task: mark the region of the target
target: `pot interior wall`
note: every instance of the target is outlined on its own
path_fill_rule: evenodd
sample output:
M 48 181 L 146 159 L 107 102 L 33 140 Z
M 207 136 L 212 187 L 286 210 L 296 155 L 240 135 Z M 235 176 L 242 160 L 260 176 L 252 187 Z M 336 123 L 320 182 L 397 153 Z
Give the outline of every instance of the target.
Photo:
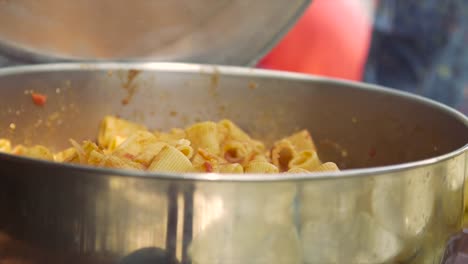
M 394 164 L 428 158 L 447 153 L 463 146 L 468 140 L 468 129 L 464 121 L 421 100 L 393 94 L 383 89 L 366 89 L 357 84 L 349 84 L 326 80 L 290 79 L 273 75 L 258 75 L 223 72 L 215 70 L 181 72 L 168 70 L 140 70 L 136 69 L 110 70 L 83 67 L 79 69 L 29 72 L 20 72 L 0 77 L 0 137 L 12 138 L 15 143 L 30 144 L 43 144 L 57 150 L 69 145 L 68 139 L 95 139 L 100 120 L 107 114 L 114 114 L 137 122 L 141 122 L 154 129 L 165 129 L 184 126 L 199 121 L 229 118 L 260 140 L 272 141 L 300 129 L 308 129 L 316 142 L 322 160 L 333 160 L 342 168 L 356 168 Z M 31 91 L 42 93 L 48 96 L 46 106 L 36 106 L 31 99 Z M 15 124 L 15 129 L 10 129 L 10 124 Z

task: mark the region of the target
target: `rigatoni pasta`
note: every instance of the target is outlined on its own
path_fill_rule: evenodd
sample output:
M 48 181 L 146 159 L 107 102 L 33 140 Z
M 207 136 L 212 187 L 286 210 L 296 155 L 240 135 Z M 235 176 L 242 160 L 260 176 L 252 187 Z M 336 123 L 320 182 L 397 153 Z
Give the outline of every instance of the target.
M 306 170 L 313 171 L 321 165 L 321 161 L 319 159 L 316 151 L 310 150 L 305 150 L 296 154 L 295 154 L 288 164 L 288 169 L 295 168 L 301 168 Z
M 157 172 L 192 173 L 254 173 L 258 174 L 271 173 L 307 173 L 315 171 L 339 171 L 337 165 L 332 162 L 322 163 L 318 156 L 315 145 L 308 131 L 303 130 L 275 142 L 271 149 L 267 149 L 262 142 L 251 138 L 248 134 L 230 120 L 222 120 L 217 123 L 209 121 L 193 124 L 185 129 L 175 128 L 168 132 L 148 130 L 145 126 L 112 116 L 106 116 L 100 124 L 96 143 L 85 139 L 82 144 L 70 139 L 71 147 L 56 153 L 51 152 L 48 148 L 39 145 L 28 147 L 21 145 L 13 146 L 8 139 L 0 139 L 0 152 L 4 152 L 19 155 L 35 158 L 55 161 L 121 169 L 133 169 Z
M 279 169 L 276 166 L 269 162 L 265 161 L 250 161 L 245 167 L 245 172 L 248 173 L 279 173 Z
M 16 151 L 18 151 L 21 155 L 28 156 L 28 157 L 41 159 L 48 160 L 54 160 L 54 157 L 52 153 L 47 148 L 43 146 L 38 145 L 30 148 L 28 148 L 21 146 L 20 148 L 16 148 L 15 152 Z
M 117 118 L 113 116 L 106 116 L 102 121 L 99 129 L 98 140 L 98 144 L 104 148 L 108 147 L 111 142 L 116 140 L 116 137 L 125 138 L 133 134 L 134 132 L 142 130 L 146 130 L 146 127 L 142 125 L 127 121 L 123 119 Z
M 204 122 L 198 123 L 193 125 L 186 129 L 186 133 L 187 139 L 191 142 L 194 149 L 196 150 L 200 148 L 204 149 L 218 156 L 220 149 L 219 143 L 220 141 L 219 135 L 220 136 L 219 132 L 217 128 L 217 124 L 213 122 Z
M 150 171 L 173 172 L 182 172 L 180 173 L 189 172 L 193 172 L 193 166 L 189 159 L 181 152 L 177 149 L 171 146 L 165 145 L 159 152 L 155 157 L 151 163 L 148 169 Z
M 0 152 L 10 152 L 11 150 L 11 142 L 9 140 L 5 139 L 0 139 Z

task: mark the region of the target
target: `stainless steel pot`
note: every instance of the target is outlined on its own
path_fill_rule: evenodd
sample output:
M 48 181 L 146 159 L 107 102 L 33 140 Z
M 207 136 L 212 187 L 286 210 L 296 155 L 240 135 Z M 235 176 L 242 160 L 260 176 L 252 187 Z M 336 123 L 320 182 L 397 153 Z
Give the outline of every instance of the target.
M 95 138 L 99 120 L 106 114 L 115 114 L 143 123 L 153 128 L 171 128 L 200 120 L 230 118 L 258 138 L 269 141 L 302 128 L 309 129 L 317 143 L 322 159 L 335 161 L 344 172 L 301 175 L 220 175 L 214 174 L 186 175 L 154 174 L 57 164 L 0 154 L 0 260 L 16 258 L 40 263 L 175 263 L 231 263 L 439 263 L 446 240 L 450 235 L 460 230 L 463 212 L 463 187 L 467 164 L 468 121 L 465 116 L 443 105 L 415 96 L 375 86 L 287 73 L 228 67 L 162 63 L 108 64 L 60 64 L 0 69 L 0 137 L 11 137 L 15 143 L 42 144 L 57 148 L 67 145 L 69 139 Z M 31 102 L 30 89 L 48 95 L 47 104 L 40 108 Z M 149 255 L 153 262 L 144 262 Z

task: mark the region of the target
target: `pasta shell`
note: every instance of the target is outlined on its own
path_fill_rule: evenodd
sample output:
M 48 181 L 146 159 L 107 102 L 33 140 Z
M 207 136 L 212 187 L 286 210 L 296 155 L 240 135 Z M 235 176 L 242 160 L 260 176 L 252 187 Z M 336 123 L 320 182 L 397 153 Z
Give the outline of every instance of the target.
M 18 144 L 20 145 L 17 145 L 13 148 L 11 152 L 13 153 L 11 154 L 20 155 L 24 155 L 24 154 L 27 150 L 27 149 L 24 145 Z
M 220 135 L 219 135 L 216 123 L 210 122 L 201 122 L 203 123 L 198 123 L 186 129 L 187 139 L 192 143 L 192 147 L 196 150 L 199 148 L 203 148 L 209 152 L 218 155 L 220 152 Z
M 98 151 L 99 149 L 99 147 L 94 143 L 90 141 L 85 141 L 84 140 L 83 145 L 79 145 L 76 141 L 72 140 L 70 140 L 71 143 L 74 147 L 76 151 L 78 158 L 79 163 L 86 164 L 87 161 L 90 153 L 94 150 Z
M 76 149 L 72 147 L 60 152 L 55 154 L 54 156 L 54 160 L 58 162 L 79 162 L 78 157 L 78 155 Z
M 252 139 L 245 132 L 231 121 L 230 120 L 224 119 L 219 122 L 218 125 L 225 135 L 227 139 L 237 140 L 238 141 L 249 141 Z
M 223 164 L 219 165 L 219 172 L 222 173 L 232 173 L 239 174 L 244 172 L 243 166 L 237 163 L 232 163 L 230 164 Z
M 248 142 L 251 144 L 252 148 L 255 153 L 263 153 L 265 150 L 265 145 L 261 142 L 257 140 L 252 140 Z
M 191 147 L 187 145 L 178 145 L 180 146 L 176 146 L 177 150 L 178 150 L 188 158 L 188 159 L 192 158 L 194 152 L 192 147 Z
M 105 162 L 107 157 L 103 154 L 98 152 L 98 151 L 93 150 L 89 155 L 87 162 L 88 164 L 96 166 L 102 166 Z
M 113 153 L 113 155 L 140 163 L 147 167 L 155 157 L 167 143 L 159 141 L 157 139 L 153 134 L 147 131 L 137 131 L 125 140 Z
M 112 138 L 108 144 L 107 148 L 106 149 L 112 152 L 113 151 L 124 142 L 127 138 L 122 136 L 116 136 Z
M 331 162 L 327 162 L 313 169 L 315 170 L 312 171 L 317 172 L 334 171 L 340 171 L 338 167 L 335 163 Z
M 142 149 L 140 153 L 133 157 L 128 155 L 125 157 L 136 162 L 140 163 L 145 166 L 147 167 L 158 153 L 164 148 L 167 144 L 163 142 L 156 142 L 153 144 L 149 144 Z
M 231 163 L 240 163 L 244 161 L 251 151 L 251 150 L 247 144 L 244 144 L 238 141 L 230 140 L 223 144 L 222 150 L 223 156 L 225 160 Z
M 258 161 L 253 161 L 249 163 L 244 167 L 245 174 L 246 173 L 277 173 L 279 172 L 278 168 L 274 165 L 268 162 Z
M 291 169 L 290 170 L 289 168 L 288 173 L 296 173 L 301 174 L 305 173 L 309 173 L 311 172 L 307 170 L 302 168 L 296 167 Z
M 11 144 L 10 140 L 4 139 L 0 139 L 0 152 L 7 152 L 7 153 L 11 151 Z
M 102 121 L 99 128 L 98 137 L 98 144 L 103 148 L 107 148 L 114 137 L 118 136 L 123 137 L 127 137 L 137 131 L 143 130 L 147 130 L 145 126 L 138 124 L 122 119 L 112 116 L 106 116 Z
M 303 151 L 299 153 L 289 162 L 289 168 L 296 168 L 296 167 L 312 171 L 316 168 L 321 165 L 321 162 L 318 157 L 317 152 L 313 151 Z
M 186 138 L 186 134 L 184 130 L 182 129 L 173 128 L 169 133 L 156 132 L 154 133 L 158 140 L 164 141 L 167 142 L 175 141 Z
M 194 170 L 192 164 L 188 158 L 174 147 L 166 145 L 158 154 L 154 159 L 150 165 L 148 169 L 151 171 L 170 172 L 179 172 L 181 173 L 186 172 L 190 172 Z
M 227 163 L 224 160 L 217 156 L 208 152 L 205 150 L 200 148 L 194 156 L 193 155 L 192 162 L 193 166 L 195 167 L 197 171 L 202 172 L 208 172 L 206 171 L 214 172 L 218 172 L 218 165 L 223 163 Z M 208 166 L 209 168 L 206 167 Z
M 54 160 L 54 157 L 51 151 L 45 147 L 40 145 L 37 145 L 30 148 L 25 148 L 23 155 L 28 157 L 41 159 L 46 160 Z
M 297 152 L 299 152 L 307 150 L 312 151 L 316 151 L 316 148 L 314 143 L 310 134 L 307 130 L 302 130 L 284 139 L 289 141 L 295 148 Z
M 254 156 L 253 156 L 251 160 L 252 161 L 256 161 L 269 162 L 269 161 L 268 157 L 262 154 L 258 154 Z
M 119 169 L 131 169 L 144 170 L 144 166 L 141 164 L 134 162 L 130 160 L 118 157 L 114 155 L 109 155 L 104 159 L 101 165 L 104 167 L 114 168 Z

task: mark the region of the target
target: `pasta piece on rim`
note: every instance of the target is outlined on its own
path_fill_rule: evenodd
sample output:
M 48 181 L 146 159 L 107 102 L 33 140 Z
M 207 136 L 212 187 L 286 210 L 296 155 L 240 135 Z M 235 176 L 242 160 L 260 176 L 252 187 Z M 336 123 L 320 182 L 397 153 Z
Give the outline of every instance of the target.
M 84 164 L 88 161 L 89 155 L 93 150 L 100 151 L 99 147 L 93 142 L 89 141 L 88 140 L 84 141 L 82 145 L 80 145 L 75 141 L 72 139 L 70 139 L 71 144 L 72 144 L 76 151 L 76 153 L 78 157 L 78 162 Z
M 125 138 L 137 131 L 143 130 L 143 131 L 147 130 L 145 126 L 112 116 L 106 116 L 101 122 L 99 127 L 98 136 L 98 145 L 104 148 L 107 148 L 114 137 L 119 136 Z
M 54 160 L 58 162 L 65 162 L 78 163 L 79 161 L 77 150 L 73 147 L 66 149 L 63 151 L 59 152 L 54 155 Z
M 166 144 L 154 159 L 151 163 L 148 169 L 149 171 L 170 172 L 177 172 L 181 173 L 190 172 L 194 171 L 193 165 L 190 161 L 185 155 L 175 148 Z
M 52 152 L 47 148 L 45 146 L 39 145 L 37 145 L 30 148 L 28 148 L 27 153 L 26 151 L 25 156 L 36 158 L 40 159 L 53 161 L 54 159 Z
M 268 173 L 266 174 L 273 173 L 279 173 L 279 169 L 274 165 L 268 162 L 258 161 L 253 161 L 249 163 L 244 167 L 245 174 L 246 173 Z
M 319 166 L 315 168 L 314 168 L 313 172 L 318 172 L 335 171 L 340 171 L 338 167 L 335 163 L 331 162 L 326 162 Z
M 321 161 L 320 161 L 316 151 L 307 150 L 299 153 L 289 162 L 289 168 L 300 168 L 312 171 L 321 165 Z
M 131 169 L 144 170 L 145 168 L 142 164 L 135 162 L 131 161 L 131 160 L 119 157 L 113 155 L 109 155 L 107 156 L 106 156 L 102 163 L 103 168 L 104 167 L 120 169 Z
M 7 153 L 11 151 L 11 144 L 10 140 L 4 139 L 0 139 L 0 152 L 7 152 Z
M 196 171 L 201 172 L 218 172 L 218 165 L 221 164 L 227 163 L 225 160 L 220 157 L 209 152 L 201 148 L 199 148 L 195 154 L 192 159 L 192 163 Z
M 230 163 L 228 164 L 220 164 L 219 167 L 219 172 L 222 173 L 226 173 L 239 174 L 244 173 L 244 169 L 241 164 L 235 163 Z
M 303 174 L 309 173 L 311 172 L 307 170 L 302 168 L 296 167 L 291 169 L 290 169 L 286 172 L 290 173 L 294 173 Z
M 51 151 L 47 148 L 41 145 L 36 145 L 32 147 L 26 147 L 22 145 L 16 145 L 10 153 L 14 154 L 31 158 L 35 158 L 44 160 L 48 160 L 53 161 L 54 157 Z

